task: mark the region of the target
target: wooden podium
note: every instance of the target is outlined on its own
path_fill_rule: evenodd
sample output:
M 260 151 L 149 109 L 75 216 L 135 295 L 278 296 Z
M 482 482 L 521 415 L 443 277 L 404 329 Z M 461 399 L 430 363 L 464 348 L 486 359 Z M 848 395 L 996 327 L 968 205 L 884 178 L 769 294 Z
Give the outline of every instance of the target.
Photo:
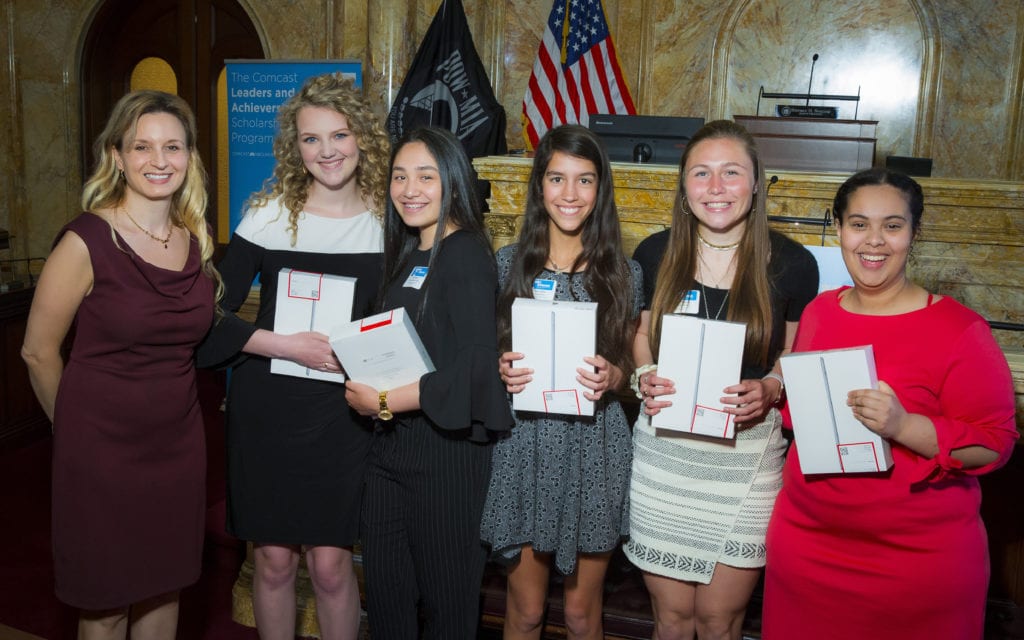
M 875 149 L 877 121 L 735 115 L 734 120 L 745 127 L 755 139 L 767 169 L 777 170 L 853 173 L 873 166 Z

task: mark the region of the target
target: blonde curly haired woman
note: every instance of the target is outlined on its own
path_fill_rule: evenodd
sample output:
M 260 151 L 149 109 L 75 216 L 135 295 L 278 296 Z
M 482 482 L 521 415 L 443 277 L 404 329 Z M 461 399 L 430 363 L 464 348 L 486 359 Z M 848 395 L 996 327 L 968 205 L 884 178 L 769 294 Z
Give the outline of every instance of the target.
M 278 112 L 279 132 L 273 145 L 277 166 L 263 191 L 253 196 L 219 266 L 226 282 L 225 316 L 212 333 L 201 353 L 204 363 L 229 364 L 233 367 L 227 405 L 228 491 L 228 529 L 234 536 L 254 542 L 254 612 L 261 639 L 293 638 L 295 627 L 295 582 L 300 552 L 305 554 L 315 595 L 322 639 L 351 638 L 357 633 L 360 612 L 358 587 L 353 569 L 352 546 L 357 538 L 364 467 L 371 434 L 368 423 L 349 410 L 340 384 L 271 374 L 270 358 L 284 358 L 315 369 L 337 372 L 340 368 L 325 335 L 311 331 L 286 335 L 273 332 L 278 271 L 285 268 L 357 278 L 353 318 L 363 317 L 378 289 L 382 266 L 381 212 L 388 182 L 389 143 L 387 135 L 359 91 L 338 73 L 312 77 Z M 242 306 L 255 276 L 261 277 L 260 306 L 254 325 L 240 320 L 231 313 Z

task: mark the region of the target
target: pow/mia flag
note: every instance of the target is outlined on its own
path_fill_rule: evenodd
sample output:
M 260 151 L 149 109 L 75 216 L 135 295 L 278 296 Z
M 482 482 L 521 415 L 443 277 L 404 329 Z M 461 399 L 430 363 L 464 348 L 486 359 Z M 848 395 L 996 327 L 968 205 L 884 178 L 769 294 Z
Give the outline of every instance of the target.
M 476 52 L 461 0 L 445 0 L 434 17 L 395 100 L 387 121 L 390 134 L 395 141 L 406 132 L 421 126 L 436 126 L 448 129 L 456 135 L 471 158 L 508 152 L 505 136 L 506 120 L 504 110 L 495 97 L 482 63 Z

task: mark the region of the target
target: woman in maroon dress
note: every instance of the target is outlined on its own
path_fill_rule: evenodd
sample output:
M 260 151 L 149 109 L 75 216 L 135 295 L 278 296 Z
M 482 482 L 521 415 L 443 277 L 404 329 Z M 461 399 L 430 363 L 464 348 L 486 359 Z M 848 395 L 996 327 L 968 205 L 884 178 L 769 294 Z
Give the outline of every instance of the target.
M 909 177 L 878 168 L 854 174 L 840 188 L 833 202 L 842 254 L 855 286 L 821 293 L 802 314 L 793 352 L 835 349 L 873 344 L 879 389 L 852 390 L 847 403 L 860 423 L 891 441 L 894 466 L 884 473 L 803 476 L 799 463 L 799 442 L 790 451 L 784 469 L 784 483 L 769 524 L 763 631 L 765 640 L 836 639 L 981 638 L 989 568 L 986 531 L 979 515 L 980 491 L 977 476 L 1000 467 L 1009 457 L 1016 437 L 1013 387 L 1006 361 L 983 318 L 951 298 L 933 294 L 908 279 L 905 266 L 921 222 L 923 198 L 920 186 Z
M 28 321 L 23 351 L 36 395 L 54 425 L 52 534 L 57 597 L 81 610 L 78 638 L 126 638 L 130 626 L 132 639 L 174 640 L 177 624 L 179 590 L 199 578 L 205 511 L 205 441 L 195 382 L 194 349 L 211 325 L 219 279 L 210 261 L 214 247 L 204 217 L 206 206 L 205 173 L 196 148 L 195 118 L 181 98 L 157 91 L 140 91 L 121 98 L 95 145 L 97 166 L 84 187 L 82 213 L 61 230 L 39 280 Z M 66 366 L 59 351 L 73 321 L 76 328 L 70 357 Z

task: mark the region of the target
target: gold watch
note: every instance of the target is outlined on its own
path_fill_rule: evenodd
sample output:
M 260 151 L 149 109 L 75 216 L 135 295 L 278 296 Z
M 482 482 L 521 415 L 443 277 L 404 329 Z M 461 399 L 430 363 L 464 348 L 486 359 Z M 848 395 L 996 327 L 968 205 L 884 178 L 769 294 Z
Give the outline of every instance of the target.
M 383 421 L 390 421 L 394 416 L 388 407 L 387 398 L 387 391 L 379 391 L 379 407 L 378 418 Z

